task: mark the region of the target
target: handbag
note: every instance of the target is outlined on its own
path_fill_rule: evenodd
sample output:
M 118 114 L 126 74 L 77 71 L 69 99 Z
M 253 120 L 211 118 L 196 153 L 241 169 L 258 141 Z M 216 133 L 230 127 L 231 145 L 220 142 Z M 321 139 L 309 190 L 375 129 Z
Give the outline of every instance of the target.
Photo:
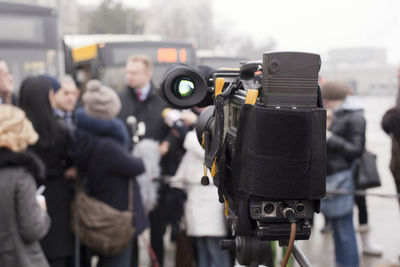
M 76 195 L 72 203 L 72 220 L 76 219 L 77 223 L 72 222 L 72 229 L 75 234 L 79 236 L 79 240 L 90 249 L 99 254 L 107 257 L 116 255 L 122 252 L 129 244 L 133 237 L 135 230 L 132 224 L 134 215 L 133 210 L 133 180 L 131 177 L 129 184 L 128 210 L 124 211 L 120 211 L 101 201 L 87 195 L 82 186 L 78 183 Z
M 354 202 L 353 195 L 329 195 L 329 191 L 338 190 L 346 190 L 353 191 L 353 169 L 349 169 L 344 171 L 338 172 L 327 176 L 326 181 L 326 185 L 327 197 L 321 200 L 321 211 L 326 217 L 331 218 L 337 218 L 345 216 L 349 214 L 353 211 L 353 206 Z
M 378 172 L 376 158 L 377 158 L 375 154 L 368 151 L 365 151 L 361 157 L 359 161 L 358 175 L 356 177 L 355 181 L 355 185 L 357 189 L 365 189 L 382 186 L 381 185 L 380 177 Z

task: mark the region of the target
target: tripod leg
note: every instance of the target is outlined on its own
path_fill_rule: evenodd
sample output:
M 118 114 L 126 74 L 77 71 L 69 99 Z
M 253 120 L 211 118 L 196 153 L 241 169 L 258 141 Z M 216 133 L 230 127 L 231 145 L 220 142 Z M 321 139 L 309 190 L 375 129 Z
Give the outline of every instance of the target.
M 297 261 L 301 267 L 311 267 L 311 264 L 303 253 L 300 249 L 295 243 L 293 247 L 292 253 Z

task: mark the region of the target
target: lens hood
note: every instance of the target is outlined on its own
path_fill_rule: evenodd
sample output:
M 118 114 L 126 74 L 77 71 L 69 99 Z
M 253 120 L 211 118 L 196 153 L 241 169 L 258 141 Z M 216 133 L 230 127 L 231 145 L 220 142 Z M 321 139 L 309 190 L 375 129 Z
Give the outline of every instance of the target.
M 208 89 L 206 81 L 200 72 L 193 68 L 189 66 L 180 64 L 174 66 L 167 70 L 160 85 L 161 95 L 171 106 L 182 109 L 189 108 L 199 105 L 203 100 L 207 97 Z M 177 83 L 183 79 L 188 79 L 194 84 L 194 88 L 193 93 L 189 96 L 181 97 L 174 91 L 177 87 L 176 83 Z

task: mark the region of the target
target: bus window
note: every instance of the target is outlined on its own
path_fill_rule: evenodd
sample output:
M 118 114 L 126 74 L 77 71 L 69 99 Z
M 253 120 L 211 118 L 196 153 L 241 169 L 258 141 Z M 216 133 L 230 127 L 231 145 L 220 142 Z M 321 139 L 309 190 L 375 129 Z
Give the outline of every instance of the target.
M 6 61 L 14 77 L 15 85 L 15 91 L 18 95 L 19 86 L 23 79 L 29 75 L 36 75 L 46 73 L 55 76 L 60 74 L 59 40 L 57 30 L 57 17 L 53 9 L 34 5 L 6 2 L 0 2 L 0 32 L 0 54 L 2 59 Z

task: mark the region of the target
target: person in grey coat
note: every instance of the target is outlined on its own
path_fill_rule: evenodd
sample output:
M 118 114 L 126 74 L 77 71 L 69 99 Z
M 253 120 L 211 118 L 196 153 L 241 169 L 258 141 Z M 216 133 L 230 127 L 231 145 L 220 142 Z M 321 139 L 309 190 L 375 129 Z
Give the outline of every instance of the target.
M 47 233 L 50 226 L 50 219 L 46 212 L 45 200 L 36 196 L 36 179 L 43 177 L 44 169 L 38 158 L 32 154 L 24 152 L 29 144 L 35 143 L 38 139 L 38 135 L 34 130 L 30 121 L 26 119 L 24 112 L 18 108 L 8 105 L 0 105 L 0 267 L 49 267 L 48 263 L 38 241 Z

